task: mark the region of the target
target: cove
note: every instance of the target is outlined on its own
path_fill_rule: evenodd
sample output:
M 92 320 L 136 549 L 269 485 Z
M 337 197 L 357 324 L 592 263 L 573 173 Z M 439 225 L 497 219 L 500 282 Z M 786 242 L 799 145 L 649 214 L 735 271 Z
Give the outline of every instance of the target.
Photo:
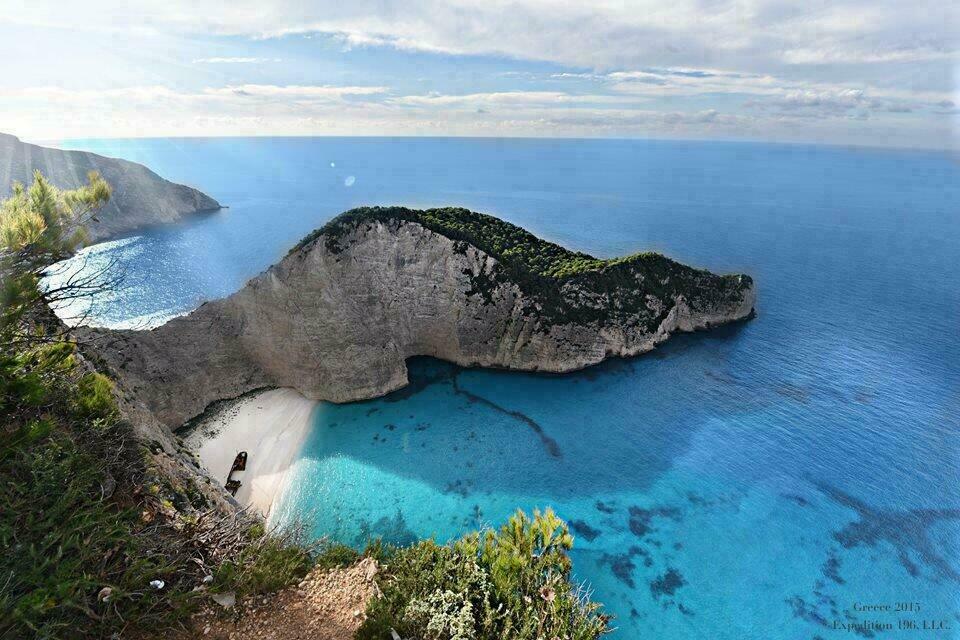
M 119 260 L 128 273 L 127 289 L 98 306 L 104 324 L 182 313 L 205 299 L 226 295 L 278 258 L 301 237 L 344 209 L 361 204 L 459 205 L 496 214 L 566 246 L 604 257 L 650 248 L 713 271 L 750 273 L 760 285 L 758 317 L 747 324 L 676 339 L 650 354 L 560 377 L 461 369 L 426 359 L 411 362 L 411 386 L 379 400 L 347 405 L 322 404 L 280 502 L 278 518 L 303 520 L 313 533 L 356 545 L 375 535 L 399 544 L 425 535 L 445 539 L 478 526 L 500 523 L 513 509 L 553 506 L 573 527 L 575 572 L 616 617 L 614 638 L 830 638 L 838 624 L 850 624 L 855 602 L 919 601 L 935 616 L 956 621 L 960 539 L 957 426 L 960 422 L 960 248 L 960 168 L 949 154 L 762 144 L 632 141 L 397 139 L 242 139 L 224 140 L 75 141 L 73 145 L 146 163 L 168 178 L 194 185 L 232 207 L 222 213 L 93 248 L 94 253 Z M 930 637 L 950 639 L 952 630 L 930 630 Z

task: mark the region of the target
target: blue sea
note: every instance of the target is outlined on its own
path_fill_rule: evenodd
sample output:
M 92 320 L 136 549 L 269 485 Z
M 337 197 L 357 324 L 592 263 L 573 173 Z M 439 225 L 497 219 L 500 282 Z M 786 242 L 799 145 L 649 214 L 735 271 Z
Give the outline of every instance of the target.
M 565 246 L 606 257 L 653 249 L 710 271 L 750 273 L 759 285 L 758 316 L 750 322 L 672 340 L 651 354 L 560 377 L 459 369 L 438 361 L 413 360 L 410 387 L 379 400 L 347 405 L 322 404 L 279 508 L 280 522 L 303 518 L 315 534 L 358 546 L 374 535 L 399 544 L 430 535 L 442 541 L 474 528 L 502 523 L 513 510 L 551 506 L 572 525 L 575 574 L 616 618 L 613 639 L 959 638 L 960 628 L 960 163 L 947 153 L 751 143 L 489 139 L 238 139 L 72 140 L 63 145 L 143 162 L 169 179 L 197 186 L 231 208 L 92 248 L 94 260 L 114 258 L 126 275 L 124 291 L 96 306 L 98 321 L 111 325 L 162 319 L 231 292 L 282 256 L 296 240 L 347 208 L 367 204 L 458 205 L 497 215 Z M 899 605 L 908 611 L 864 613 L 862 605 Z

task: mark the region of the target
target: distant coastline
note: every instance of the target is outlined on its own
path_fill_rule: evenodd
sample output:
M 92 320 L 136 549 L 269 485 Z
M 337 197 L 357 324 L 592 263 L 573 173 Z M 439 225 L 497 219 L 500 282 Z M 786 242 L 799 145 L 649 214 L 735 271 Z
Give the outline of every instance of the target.
M 39 171 L 60 189 L 74 189 L 84 183 L 89 172 L 94 171 L 101 174 L 114 191 L 112 197 L 89 223 L 86 230 L 90 242 L 100 242 L 121 238 L 153 226 L 176 222 L 195 214 L 214 212 L 223 208 L 215 199 L 194 188 L 166 180 L 142 164 L 89 152 L 46 147 L 25 143 L 15 136 L 0 132 L 0 155 L 5 161 L 0 163 L 0 199 L 9 195 L 15 182 L 27 184 L 32 181 L 34 171 Z

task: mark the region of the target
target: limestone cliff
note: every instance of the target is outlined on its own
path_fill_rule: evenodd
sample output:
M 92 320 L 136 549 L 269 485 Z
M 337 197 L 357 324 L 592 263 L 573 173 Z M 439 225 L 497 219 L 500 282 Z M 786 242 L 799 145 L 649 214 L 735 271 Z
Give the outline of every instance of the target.
M 676 331 L 692 331 L 746 318 L 752 314 L 756 295 L 751 277 L 743 275 L 720 276 L 688 267 L 654 253 L 604 261 L 542 241 L 509 223 L 461 209 L 416 211 L 394 207 L 349 211 L 303 241 L 282 260 L 231 296 L 205 305 L 152 331 L 96 331 L 102 355 L 126 388 L 164 423 L 174 428 L 204 410 L 210 403 L 262 387 L 293 387 L 309 398 L 343 402 L 377 397 L 407 384 L 406 358 L 423 354 L 463 365 L 562 373 L 592 365 L 612 356 L 630 356 L 649 351 Z
M 24 143 L 14 136 L 0 133 L 0 199 L 10 195 L 14 180 L 28 185 L 32 181 L 33 171 L 39 169 L 56 186 L 65 189 L 73 189 L 86 183 L 88 171 L 97 170 L 111 186 L 113 191 L 111 199 L 87 227 L 91 242 L 106 240 L 150 225 L 174 222 L 189 214 L 220 209 L 220 203 L 195 189 L 165 180 L 143 165 L 86 152 L 61 150 Z

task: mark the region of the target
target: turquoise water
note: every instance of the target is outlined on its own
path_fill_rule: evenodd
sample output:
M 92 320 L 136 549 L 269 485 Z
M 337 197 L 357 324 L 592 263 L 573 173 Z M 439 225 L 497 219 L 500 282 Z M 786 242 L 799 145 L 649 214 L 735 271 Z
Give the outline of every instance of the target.
M 751 273 L 759 284 L 759 316 L 749 323 L 674 340 L 652 354 L 560 377 L 458 369 L 429 359 L 411 362 L 411 387 L 376 401 L 341 406 L 322 404 L 280 507 L 280 518 L 304 517 L 315 533 L 356 545 L 375 535 L 397 543 L 431 535 L 443 540 L 478 526 L 500 523 L 513 509 L 552 506 L 574 527 L 576 573 L 617 618 L 615 638 L 857 638 L 836 623 L 945 621 L 943 630 L 858 631 L 864 637 L 960 638 L 960 330 L 960 164 L 947 154 L 754 144 L 672 142 L 401 139 L 258 139 L 254 140 L 73 141 L 69 145 L 142 161 L 168 177 L 197 186 L 232 207 L 223 212 L 100 247 L 96 255 L 116 259 L 127 274 L 127 290 L 96 308 L 105 324 L 183 312 L 205 298 L 226 295 L 281 256 L 293 241 L 342 210 L 358 204 L 461 205 L 499 215 L 552 240 L 605 257 L 652 248 L 699 267 Z M 920 613 L 861 614 L 855 604 L 917 603 Z

